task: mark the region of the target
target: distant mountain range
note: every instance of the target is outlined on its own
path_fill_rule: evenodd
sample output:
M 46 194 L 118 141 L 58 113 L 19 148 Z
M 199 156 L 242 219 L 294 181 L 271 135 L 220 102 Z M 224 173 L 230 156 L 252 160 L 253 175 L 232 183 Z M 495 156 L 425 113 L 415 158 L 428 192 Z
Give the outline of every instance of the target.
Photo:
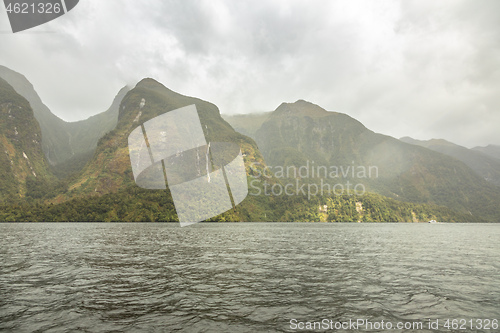
M 169 192 L 139 189 L 135 184 L 128 154 L 128 136 L 133 129 L 146 121 L 166 112 L 195 103 L 207 141 L 235 142 L 242 148 L 249 184 L 267 168 L 297 168 L 313 165 L 340 170 L 371 166 L 376 168 L 376 176 L 359 178 L 359 173 L 339 171 L 337 176 L 326 180 L 331 185 L 341 182 L 361 182 L 368 193 L 364 195 L 319 195 L 312 198 L 304 196 L 265 195 L 262 182 L 251 187 L 260 194 L 250 194 L 238 208 L 216 217 L 213 221 L 425 221 L 431 219 L 455 221 L 500 221 L 500 200 L 498 146 L 469 149 L 444 142 L 421 142 L 406 137 L 400 140 L 371 131 L 358 121 L 345 114 L 327 111 L 317 105 L 301 100 L 294 103 L 283 103 L 274 111 L 261 114 L 222 117 L 214 104 L 174 92 L 153 79 L 143 79 L 133 88 L 124 87 L 118 93 L 108 110 L 84 121 L 67 123 L 57 117 L 45 106 L 28 80 L 20 74 L 0 66 L 0 149 L 0 162 L 0 220 L 16 221 L 33 220 L 62 221 L 176 221 L 176 215 Z M 265 180 L 271 185 L 308 184 L 317 180 L 295 175 L 285 177 L 274 174 Z
M 500 146 L 496 145 L 489 145 L 485 147 L 476 147 L 472 149 L 481 152 L 494 158 L 500 160 Z
M 407 143 L 424 147 L 444 154 L 454 158 L 464 163 L 472 169 L 477 174 L 489 182 L 498 186 L 500 186 L 500 159 L 494 158 L 495 146 L 490 146 L 483 148 L 477 148 L 469 149 L 452 143 L 442 139 L 435 139 L 424 141 L 416 140 L 409 137 L 404 137 L 399 140 Z
M 484 159 L 474 165 L 483 167 L 481 173 L 455 157 L 448 156 L 452 153 L 417 146 L 371 131 L 358 121 L 342 113 L 330 112 L 309 102 L 300 100 L 294 103 L 283 103 L 276 110 L 265 117 L 260 116 L 254 117 L 250 127 L 245 128 L 245 118 L 250 116 L 227 116 L 226 120 L 230 123 L 243 128 L 248 133 L 254 133 L 254 138 L 267 163 L 271 166 L 303 166 L 314 161 L 316 165 L 329 166 L 377 166 L 379 177 L 361 180 L 370 191 L 399 200 L 420 203 L 432 203 L 449 207 L 460 212 L 470 214 L 474 217 L 497 221 L 500 216 L 500 210 L 497 206 L 500 201 L 500 188 L 496 186 L 500 169 L 489 157 L 473 150 L 472 154 L 481 155 Z M 262 121 L 258 130 L 254 131 L 256 121 Z M 343 178 L 357 181 L 350 173 Z M 474 164 L 471 157 L 468 164 Z
M 97 141 L 105 134 L 115 128 L 118 118 L 118 110 L 121 100 L 130 88 L 126 87 L 122 88 L 113 101 L 109 109 L 85 120 L 74 122 L 66 122 L 54 115 L 42 101 L 32 85 L 24 76 L 3 66 L 0 66 L 0 76 L 15 89 L 15 91 L 25 98 L 30 104 L 36 119 L 40 125 L 42 133 L 42 147 L 48 162 L 52 165 L 58 164 L 83 155 L 87 156 L 94 151 L 97 145 Z

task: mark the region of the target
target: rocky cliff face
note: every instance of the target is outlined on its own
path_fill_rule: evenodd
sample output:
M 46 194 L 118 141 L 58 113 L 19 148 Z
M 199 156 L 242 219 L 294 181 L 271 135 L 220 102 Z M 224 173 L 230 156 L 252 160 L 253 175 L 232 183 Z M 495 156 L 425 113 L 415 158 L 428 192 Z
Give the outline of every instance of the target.
M 54 180 L 44 156 L 41 142 L 42 138 L 40 127 L 34 116 L 33 111 L 28 101 L 20 95 L 4 80 L 0 78 L 0 201 L 11 201 L 31 195 L 38 185 Z

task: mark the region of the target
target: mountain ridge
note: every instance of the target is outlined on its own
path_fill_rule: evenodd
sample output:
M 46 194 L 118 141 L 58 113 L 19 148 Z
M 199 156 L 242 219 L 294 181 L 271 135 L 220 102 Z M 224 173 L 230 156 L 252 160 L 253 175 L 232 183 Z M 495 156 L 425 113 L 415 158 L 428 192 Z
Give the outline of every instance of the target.
M 487 155 L 496 159 L 500 160 L 500 145 L 496 145 L 490 144 L 490 145 L 483 147 L 475 147 L 471 149 L 479 151 Z
M 238 133 L 220 116 L 220 112 L 214 104 L 197 98 L 185 96 L 171 90 L 155 80 L 150 78 L 145 78 L 137 83 L 135 87 L 126 93 L 121 102 L 117 125 L 115 129 L 105 135 L 99 140 L 96 151 L 86 167 L 78 177 L 70 182 L 67 192 L 58 196 L 53 202 L 61 202 L 84 196 L 102 195 L 115 192 L 120 189 L 136 186 L 132 174 L 128 149 L 128 137 L 132 130 L 151 119 L 164 113 L 190 105 L 196 105 L 198 113 L 207 142 L 215 141 L 222 142 L 235 142 L 239 144 L 247 160 L 254 159 L 264 164 L 256 145 L 253 140 Z
M 80 154 L 87 154 L 95 148 L 98 140 L 102 135 L 113 129 L 117 122 L 117 115 L 118 111 L 115 106 L 117 98 L 123 97 L 125 91 L 129 89 L 125 86 L 120 91 L 109 108 L 105 111 L 81 121 L 73 122 L 67 122 L 58 117 L 45 105 L 32 84 L 25 76 L 4 66 L 0 66 L 0 77 L 7 81 L 18 93 L 28 100 L 33 110 L 36 119 L 40 125 L 42 133 L 42 144 L 45 155 L 49 163 L 53 166 L 66 161 Z
M 500 220 L 500 211 L 496 204 L 500 199 L 500 190 L 480 177 L 464 163 L 444 154 L 406 143 L 394 138 L 373 132 L 358 121 L 345 114 L 327 111 L 328 115 L 316 119 L 305 115 L 302 109 L 289 112 L 279 112 L 275 111 L 262 124 L 255 134 L 256 141 L 267 163 L 272 166 L 301 166 L 314 161 L 317 165 L 334 166 L 378 166 L 380 173 L 378 178 L 363 180 L 367 190 L 403 201 L 419 203 L 433 203 L 471 214 L 478 219 Z M 295 103 L 288 103 L 287 109 L 293 108 Z
M 313 103 L 300 99 L 293 103 L 288 103 L 284 102 L 278 106 L 272 114 L 272 116 L 284 116 L 282 115 L 291 116 L 308 116 L 314 118 L 320 118 L 328 115 L 332 112 L 327 111 L 321 107 Z
M 485 180 L 497 186 L 500 186 L 500 161 L 478 150 L 468 148 L 455 144 L 443 139 L 419 140 L 413 139 L 409 137 L 404 137 L 399 140 L 404 142 L 424 147 L 444 154 L 454 158 L 464 163 Z

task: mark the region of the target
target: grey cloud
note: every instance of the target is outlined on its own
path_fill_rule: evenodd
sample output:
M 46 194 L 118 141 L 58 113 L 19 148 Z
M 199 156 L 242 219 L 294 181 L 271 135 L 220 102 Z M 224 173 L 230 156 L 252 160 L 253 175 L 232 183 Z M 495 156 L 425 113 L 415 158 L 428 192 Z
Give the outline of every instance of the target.
M 75 120 L 103 111 L 122 85 L 136 82 L 147 76 L 154 77 L 170 88 L 185 94 L 201 97 L 218 105 L 223 113 L 241 113 L 272 110 L 284 101 L 309 100 L 328 109 L 346 113 L 360 120 L 370 129 L 397 137 L 408 135 L 421 139 L 440 137 L 468 146 L 500 143 L 498 127 L 500 75 L 500 22 L 497 18 L 500 3 L 495 0 L 475 1 L 361 1 L 218 1 L 150 1 L 142 4 L 129 0 L 85 0 L 69 14 L 38 29 L 57 31 L 51 34 L 0 35 L 3 44 L 0 63 L 27 75 L 51 109 L 64 118 Z

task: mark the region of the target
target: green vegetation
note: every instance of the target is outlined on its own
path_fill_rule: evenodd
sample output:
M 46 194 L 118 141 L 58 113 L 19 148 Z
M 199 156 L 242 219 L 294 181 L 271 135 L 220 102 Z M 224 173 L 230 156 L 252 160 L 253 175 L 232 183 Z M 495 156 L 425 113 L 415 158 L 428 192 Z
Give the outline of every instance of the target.
M 55 165 L 51 165 L 50 168 L 52 172 L 58 179 L 62 180 L 66 180 L 79 174 L 81 170 L 83 170 L 85 166 L 88 162 L 94 155 L 94 151 L 87 151 L 89 152 L 79 154 Z
M 456 213 L 445 207 L 405 203 L 374 194 L 367 194 L 362 196 L 321 196 L 310 198 L 300 196 L 258 197 L 249 195 L 235 210 L 230 210 L 207 221 L 211 222 L 246 221 L 263 221 L 348 222 L 425 222 L 432 220 L 455 222 L 478 221 L 471 219 L 471 215 Z M 24 201 L 14 204 L 0 206 L 0 220 L 9 222 L 14 221 L 80 222 L 119 221 L 142 222 L 178 222 L 174 206 L 169 192 L 162 190 L 147 190 L 133 186 L 124 190 L 100 196 L 92 196 L 70 200 L 60 204 L 43 204 L 38 200 Z M 32 193 L 37 197 L 36 187 Z

